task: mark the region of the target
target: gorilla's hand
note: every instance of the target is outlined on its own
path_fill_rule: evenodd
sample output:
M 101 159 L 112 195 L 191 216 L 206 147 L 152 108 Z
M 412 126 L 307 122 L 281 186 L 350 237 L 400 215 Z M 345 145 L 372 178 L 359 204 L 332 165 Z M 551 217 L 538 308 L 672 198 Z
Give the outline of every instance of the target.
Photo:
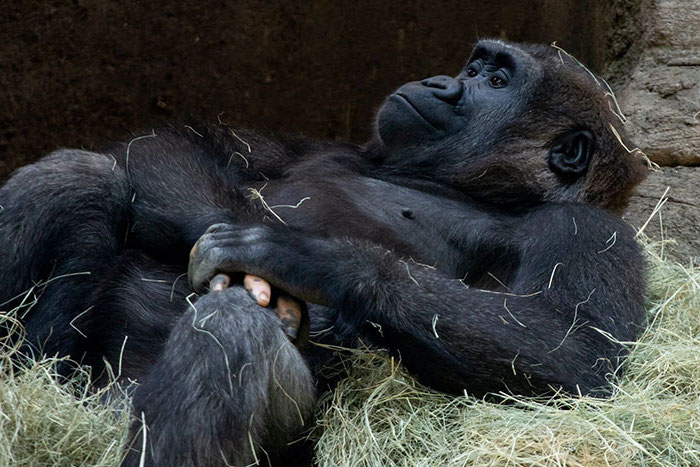
M 256 275 L 246 274 L 242 284 L 253 300 L 262 307 L 270 306 L 275 309 L 277 315 L 287 336 L 299 347 L 304 346 L 308 338 L 308 333 L 310 324 L 306 304 L 276 288 L 274 290 L 268 281 Z M 202 261 L 206 256 L 202 247 L 202 243 L 207 243 L 207 249 L 216 248 L 217 242 L 210 239 L 200 239 L 192 250 L 191 255 L 193 263 L 199 261 L 199 266 L 190 265 L 190 271 L 200 270 L 199 276 L 206 277 L 210 274 L 202 270 Z M 208 282 L 210 292 L 220 292 L 228 288 L 231 284 L 230 271 L 218 272 Z M 211 228 L 207 233 L 216 229 Z
M 300 327 L 307 320 L 305 304 L 297 299 L 284 293 L 275 293 L 274 307 L 284 327 L 285 332 L 292 340 L 298 336 Z M 272 292 L 272 287 L 266 280 L 258 276 L 246 274 L 243 283 L 245 288 L 260 307 L 267 307 L 270 303 Z M 210 290 L 215 290 L 213 289 L 210 283 Z
M 298 234 L 294 231 L 277 231 L 267 226 L 243 227 L 227 224 L 216 224 L 211 226 L 197 242 L 191 252 L 188 272 L 190 283 L 195 291 L 201 292 L 205 290 L 211 279 L 218 273 L 234 274 L 234 278 L 241 279 L 244 272 L 260 277 L 291 295 L 312 303 L 327 304 L 328 300 L 322 290 L 324 268 L 315 267 L 324 260 L 317 257 L 333 250 L 333 243 L 326 240 Z

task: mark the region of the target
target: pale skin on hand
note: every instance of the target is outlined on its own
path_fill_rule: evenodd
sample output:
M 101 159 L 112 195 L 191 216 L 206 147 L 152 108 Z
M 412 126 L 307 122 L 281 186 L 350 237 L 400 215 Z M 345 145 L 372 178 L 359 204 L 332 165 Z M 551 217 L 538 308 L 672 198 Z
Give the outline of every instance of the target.
M 284 328 L 286 334 L 292 339 L 296 338 L 301 324 L 302 316 L 302 311 L 301 304 L 291 296 L 285 295 L 278 296 L 275 308 Z M 244 286 L 254 300 L 262 307 L 268 307 L 270 303 L 271 291 L 271 286 L 267 281 L 258 276 L 246 274 L 244 278 Z M 209 286 L 211 292 L 219 292 L 225 290 L 230 286 L 231 282 L 230 276 L 224 273 L 220 273 L 211 279 Z M 197 245 L 194 245 L 190 252 L 190 257 L 194 257 Z
M 279 317 L 283 324 L 285 332 L 290 338 L 295 339 L 301 323 L 302 314 L 301 305 L 293 298 L 289 296 L 278 296 L 275 308 Z M 266 307 L 270 304 L 271 290 L 271 286 L 266 280 L 254 275 L 247 274 L 244 278 L 244 287 L 256 301 L 259 306 Z M 222 291 L 229 287 L 231 281 L 228 275 L 219 273 L 210 282 L 210 291 L 215 292 Z

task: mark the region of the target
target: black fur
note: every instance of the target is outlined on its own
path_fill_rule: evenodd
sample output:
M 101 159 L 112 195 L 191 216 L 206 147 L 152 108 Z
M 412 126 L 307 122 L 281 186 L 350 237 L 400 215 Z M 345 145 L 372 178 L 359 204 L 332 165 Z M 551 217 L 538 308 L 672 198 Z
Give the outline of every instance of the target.
M 573 393 L 606 394 L 608 377 L 617 370 L 625 349 L 613 340 L 633 341 L 643 323 L 643 260 L 632 229 L 608 210 L 620 211 L 631 188 L 643 178 L 642 163 L 624 149 L 609 126 L 619 129 L 603 91 L 580 65 L 550 47 L 481 42 L 464 70 L 454 78 L 442 76 L 403 86 L 388 98 L 378 116 L 378 135 L 363 148 L 203 125 L 159 129 L 97 153 L 64 149 L 18 171 L 0 190 L 0 303 L 9 310 L 22 304 L 23 290 L 41 294 L 33 306 L 22 305 L 18 312 L 26 330 L 25 352 L 67 355 L 93 366 L 96 385 L 106 382 L 111 371 L 125 387 L 135 380 L 133 440 L 124 465 L 138 465 L 142 456 L 153 465 L 209 465 L 227 462 L 242 466 L 253 461 L 291 463 L 285 447 L 311 420 L 316 391 L 329 387 L 321 372 L 333 354 L 318 345 L 298 350 L 286 339 L 276 314 L 256 306 L 240 287 L 206 294 L 207 281 L 217 272 L 259 274 L 276 286 L 308 302 L 314 340 L 344 347 L 362 341 L 391 349 L 421 381 L 446 392 L 480 394 L 496 391 L 538 394 L 560 389 Z M 587 135 L 586 145 L 561 146 L 576 135 Z

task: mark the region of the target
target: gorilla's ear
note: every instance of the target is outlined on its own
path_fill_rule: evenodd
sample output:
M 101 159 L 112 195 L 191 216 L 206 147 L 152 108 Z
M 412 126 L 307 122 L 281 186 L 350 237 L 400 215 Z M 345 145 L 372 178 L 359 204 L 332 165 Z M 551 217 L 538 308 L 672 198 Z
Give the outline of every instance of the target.
M 556 173 L 570 177 L 578 177 L 586 172 L 594 149 L 594 138 L 591 132 L 584 130 L 576 130 L 568 133 L 560 137 L 554 142 L 550 148 L 548 161 L 550 169 Z

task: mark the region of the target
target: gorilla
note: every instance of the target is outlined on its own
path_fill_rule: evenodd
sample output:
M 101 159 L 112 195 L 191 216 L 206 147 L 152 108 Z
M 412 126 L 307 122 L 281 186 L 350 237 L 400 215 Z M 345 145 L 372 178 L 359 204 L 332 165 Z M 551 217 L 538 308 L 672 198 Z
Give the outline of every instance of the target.
M 446 393 L 482 395 L 497 392 L 537 395 L 558 392 L 605 396 L 625 354 L 624 342 L 633 341 L 644 324 L 644 261 L 632 228 L 618 217 L 634 187 L 646 174 L 643 160 L 631 152 L 605 89 L 579 62 L 551 46 L 479 41 L 463 69 L 455 76 L 437 76 L 401 86 L 385 100 L 376 119 L 376 136 L 362 146 L 233 129 L 224 124 L 161 128 L 97 152 L 63 149 L 17 171 L 0 190 L 0 304 L 16 312 L 25 332 L 23 353 L 70 356 L 73 361 L 91 366 L 96 387 L 115 379 L 132 395 L 134 419 L 124 465 L 244 465 L 254 462 L 291 464 L 288 443 L 312 423 L 317 393 L 330 389 L 338 376 L 325 371 L 339 358 L 333 349 L 363 343 L 391 350 L 421 382 Z M 272 285 L 273 297 L 259 297 L 260 307 L 240 284 L 244 279 Z M 298 299 L 303 309 L 302 319 L 288 318 L 293 307 Z M 60 368 L 69 377 L 70 365 Z

